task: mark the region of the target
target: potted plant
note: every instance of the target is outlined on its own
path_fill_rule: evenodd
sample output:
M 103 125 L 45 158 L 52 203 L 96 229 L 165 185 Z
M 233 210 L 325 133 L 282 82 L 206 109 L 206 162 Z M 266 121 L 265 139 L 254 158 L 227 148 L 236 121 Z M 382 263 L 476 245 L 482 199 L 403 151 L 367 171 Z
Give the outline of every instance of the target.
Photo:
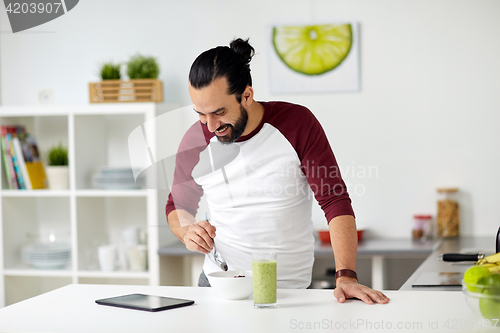
M 48 183 L 50 189 L 69 189 L 69 178 L 68 155 L 67 147 L 66 147 L 59 143 L 59 144 L 48 149 L 46 156 L 48 165 L 46 171 Z
M 163 91 L 162 83 L 158 78 L 160 70 L 156 58 L 149 56 L 144 56 L 137 54 L 130 59 L 126 64 L 126 71 L 130 81 L 122 81 L 120 71 L 121 65 L 110 62 L 106 63 L 101 66 L 99 75 L 103 81 L 100 82 L 89 83 L 89 97 L 90 103 L 123 102 L 163 102 Z
M 121 64 L 116 64 L 112 62 L 108 62 L 103 64 L 100 69 L 99 74 L 102 80 L 120 80 L 121 78 Z
M 159 74 L 159 66 L 157 63 L 156 58 L 148 56 L 144 56 L 137 54 L 131 58 L 127 64 L 127 74 L 130 79 L 157 79 Z

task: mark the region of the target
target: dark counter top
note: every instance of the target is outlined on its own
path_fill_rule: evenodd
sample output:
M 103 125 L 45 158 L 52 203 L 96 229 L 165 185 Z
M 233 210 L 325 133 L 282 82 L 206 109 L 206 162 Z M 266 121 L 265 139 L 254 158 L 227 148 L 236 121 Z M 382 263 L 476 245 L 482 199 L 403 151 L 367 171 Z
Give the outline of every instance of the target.
M 438 248 L 431 253 L 428 257 L 410 277 L 399 290 L 410 290 L 417 291 L 421 290 L 444 291 L 448 290 L 453 291 L 461 290 L 461 287 L 450 286 L 428 287 L 411 287 L 414 283 L 422 274 L 429 273 L 451 273 L 456 272 L 462 274 L 475 263 L 471 262 L 454 263 L 438 260 L 438 257 L 442 254 L 446 253 L 485 252 L 491 254 L 495 251 L 495 241 L 494 237 L 459 237 L 461 238 L 447 239 L 442 239 Z
M 358 243 L 358 255 L 365 255 L 369 256 L 374 255 L 378 255 L 389 256 L 393 255 L 398 256 L 406 254 L 413 255 L 428 255 L 437 249 L 441 244 L 440 240 L 414 241 L 408 238 L 402 239 L 365 239 Z M 169 256 L 202 255 L 200 253 L 187 250 L 184 244 L 180 242 L 177 242 L 172 244 L 163 246 L 159 248 L 158 253 L 159 255 Z M 327 243 L 322 243 L 316 240 L 315 247 L 315 256 L 333 256 L 333 251 L 331 245 Z
M 371 256 L 375 255 L 390 256 L 413 255 L 427 255 L 439 247 L 441 241 L 439 240 L 415 241 L 408 238 L 403 238 L 401 239 L 366 239 L 359 242 L 357 252 L 358 256 Z M 322 256 L 324 255 L 329 256 L 333 255 L 333 251 L 331 245 L 326 243 L 316 242 L 315 245 L 315 256 Z

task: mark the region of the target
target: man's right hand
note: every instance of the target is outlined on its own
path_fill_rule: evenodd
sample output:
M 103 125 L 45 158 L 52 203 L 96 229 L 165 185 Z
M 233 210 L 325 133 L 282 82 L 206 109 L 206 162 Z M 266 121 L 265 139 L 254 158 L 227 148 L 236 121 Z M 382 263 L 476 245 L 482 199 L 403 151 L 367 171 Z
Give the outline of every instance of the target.
M 190 225 L 187 232 L 184 236 L 183 241 L 185 244 L 187 249 L 191 251 L 196 251 L 205 254 L 207 254 L 211 252 L 213 248 L 213 239 L 215 236 L 216 228 L 207 221 L 203 219 L 202 221 L 198 221 Z

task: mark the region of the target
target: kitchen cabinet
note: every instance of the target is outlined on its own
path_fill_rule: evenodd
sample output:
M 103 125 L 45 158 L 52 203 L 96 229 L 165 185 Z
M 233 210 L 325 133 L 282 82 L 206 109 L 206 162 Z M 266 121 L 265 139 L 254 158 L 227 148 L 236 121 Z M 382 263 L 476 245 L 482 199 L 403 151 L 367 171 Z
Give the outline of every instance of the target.
M 0 106 L 0 125 L 22 125 L 36 140 L 42 157 L 49 147 L 60 143 L 68 147 L 69 169 L 69 190 L 53 190 L 47 189 L 25 190 L 9 189 L 2 160 L 0 199 L 0 307 L 70 284 L 138 284 L 155 286 L 159 284 L 158 235 L 158 202 L 156 189 L 132 188 L 105 189 L 95 188 L 92 183 L 93 174 L 103 167 L 130 167 L 128 140 L 131 133 L 156 115 L 156 105 L 152 103 L 117 103 L 117 104 L 34 106 Z M 69 244 L 71 249 L 71 259 L 65 267 L 54 269 L 38 269 L 22 261 L 21 248 L 33 241 L 33 236 L 41 233 L 54 235 Z M 131 271 L 127 269 L 123 254 L 122 230 L 129 227 L 137 227 L 147 235 L 148 271 Z M 97 246 L 111 243 L 119 245 L 121 250 L 121 267 L 114 271 L 104 272 L 99 269 L 97 258 Z M 156 127 L 148 128 L 146 141 L 151 154 L 155 152 Z M 149 172 L 144 182 L 150 184 L 155 182 L 155 174 Z

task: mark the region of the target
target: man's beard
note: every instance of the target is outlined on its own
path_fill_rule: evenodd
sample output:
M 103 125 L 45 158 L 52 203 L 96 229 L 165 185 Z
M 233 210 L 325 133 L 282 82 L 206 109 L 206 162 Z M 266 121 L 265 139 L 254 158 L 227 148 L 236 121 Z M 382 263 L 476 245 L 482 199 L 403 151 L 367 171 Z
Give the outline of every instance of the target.
M 243 133 L 245 130 L 248 120 L 248 114 L 246 109 L 240 104 L 240 116 L 234 125 L 228 124 L 226 125 L 231 128 L 230 129 L 230 134 L 223 136 L 217 136 L 217 138 L 221 143 L 226 144 L 230 144 L 234 142 L 239 138 L 240 138 Z

